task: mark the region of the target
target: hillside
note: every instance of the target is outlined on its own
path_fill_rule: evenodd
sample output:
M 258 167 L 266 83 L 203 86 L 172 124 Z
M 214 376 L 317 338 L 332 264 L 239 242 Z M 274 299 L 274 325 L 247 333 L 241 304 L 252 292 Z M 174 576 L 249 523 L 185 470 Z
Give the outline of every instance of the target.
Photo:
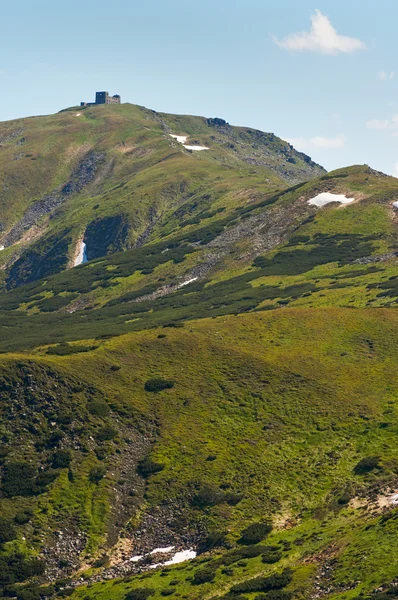
M 322 168 L 275 136 L 251 129 L 230 126 L 221 120 L 160 114 L 141 107 L 125 104 L 72 109 L 51 116 L 23 119 L 0 124 L 0 168 L 2 175 L 0 198 L 0 260 L 4 267 L 3 274 L 6 287 L 11 288 L 55 273 L 72 266 L 76 262 L 82 241 L 87 245 L 86 252 L 89 260 L 158 239 L 192 221 L 209 220 L 221 211 L 225 213 L 270 191 L 281 189 L 288 184 L 304 181 L 324 172 Z M 186 136 L 185 145 L 171 136 Z
M 397 335 L 398 270 L 397 223 L 398 181 L 362 164 L 328 173 L 274 135 L 228 125 L 220 119 L 168 115 L 129 105 L 69 109 L 56 115 L 1 124 L 0 160 L 5 174 L 0 209 L 3 283 L 0 293 L 0 596 L 29 600 L 69 597 L 76 600 L 158 600 L 164 597 L 198 600 L 347 600 L 354 599 L 391 600 L 397 589 L 398 490 Z M 88 261 L 71 268 L 78 253 Z

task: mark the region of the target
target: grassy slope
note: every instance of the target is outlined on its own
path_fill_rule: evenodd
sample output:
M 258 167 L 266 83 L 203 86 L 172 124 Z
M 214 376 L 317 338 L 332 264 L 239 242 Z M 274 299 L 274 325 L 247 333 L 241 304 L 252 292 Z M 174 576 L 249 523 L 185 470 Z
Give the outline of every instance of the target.
M 229 127 L 227 132 L 208 126 L 204 118 L 160 115 L 141 107 L 126 104 L 121 106 L 107 106 L 67 111 L 55 115 L 18 120 L 0 124 L 0 164 L 3 174 L 3 187 L 0 197 L 0 225 L 6 234 L 37 201 L 65 185 L 91 153 L 96 153 L 102 157 L 94 178 L 84 184 L 81 190 L 69 196 L 61 206 L 44 216 L 25 233 L 22 244 L 15 244 L 1 253 L 0 260 L 8 265 L 16 259 L 23 249 L 37 247 L 38 239 L 58 238 L 69 232 L 67 255 L 72 260 L 78 241 L 91 221 L 121 214 L 128 224 L 128 234 L 121 249 L 140 243 L 157 228 L 152 237 L 175 230 L 181 222 L 202 212 L 222 208 L 227 211 L 237 205 L 250 201 L 255 194 L 262 194 L 286 186 L 289 181 L 303 181 L 323 172 L 322 168 L 307 160 L 281 140 L 270 134 L 264 134 L 257 140 L 255 131 Z M 196 141 L 209 143 L 211 150 L 200 153 L 189 152 L 171 138 L 169 134 L 176 125 L 185 126 L 186 132 L 194 136 Z M 258 164 L 249 164 L 253 155 Z M 236 143 L 230 148 L 230 136 Z M 287 162 L 293 156 L 295 163 Z
M 398 180 L 378 174 L 365 167 L 354 167 L 337 172 L 278 196 L 269 197 L 226 215 L 219 215 L 215 223 L 188 226 L 178 233 L 146 246 L 92 262 L 87 265 L 0 296 L 0 322 L 3 326 L 2 349 L 6 350 L 65 340 L 94 337 L 104 334 L 118 334 L 137 329 L 143 329 L 172 321 L 243 312 L 255 309 L 271 309 L 284 304 L 290 307 L 311 306 L 395 306 L 397 294 L 395 279 L 398 274 L 394 254 L 396 250 L 396 218 L 392 203 L 398 192 Z M 317 211 L 306 203 L 316 193 L 327 189 L 356 195 L 358 201 L 346 207 L 329 206 Z M 192 277 L 199 265 L 207 265 L 206 260 L 211 267 L 198 281 L 175 292 L 178 283 Z M 174 292 L 145 302 L 131 302 L 136 298 L 163 288 L 167 284 L 174 285 Z M 95 310 L 78 310 L 72 314 L 65 313 L 65 307 L 71 303 L 72 308 L 94 307 Z M 268 245 L 275 248 L 266 252 L 260 250 Z M 354 262 L 365 258 L 365 265 Z M 79 294 L 78 305 L 73 304 Z
M 32 356 L 33 360 L 57 369 L 63 376 L 89 382 L 112 403 L 123 404 L 134 414 L 142 414 L 149 423 L 155 417 L 160 431 L 152 452 L 153 458 L 166 466 L 162 472 L 152 477 L 146 492 L 145 509 L 176 499 L 191 497 L 193 484 L 227 484 L 244 498 L 236 507 L 222 505 L 191 513 L 190 519 L 200 519 L 206 528 L 227 529 L 232 543 L 245 525 L 268 516 L 281 525 L 272 540 L 299 540 L 283 561 L 298 568 L 297 578 L 305 578 L 299 585 L 312 586 L 314 573 L 327 559 L 336 558 L 330 586 L 351 585 L 358 579 L 365 591 L 394 577 L 397 566 L 392 548 L 395 542 L 395 519 L 384 525 L 366 510 L 338 507 L 337 500 L 345 492 L 366 497 L 397 482 L 396 436 L 398 429 L 396 406 L 398 383 L 395 367 L 397 352 L 395 311 L 383 310 L 301 309 L 197 321 L 182 330 L 167 330 L 167 338 L 158 338 L 158 330 L 137 333 L 104 343 L 96 351 L 63 358 Z M 95 551 L 106 527 L 100 504 L 106 507 L 115 476 L 107 461 L 108 474 L 99 487 L 80 485 L 87 479 L 87 465 L 76 460 L 76 483 L 72 485 L 62 476 L 53 485 L 53 491 L 41 496 L 39 505 L 48 515 L 78 514 L 90 499 L 94 513 L 85 513 L 86 531 L 93 531 L 87 547 Z M 246 567 L 236 569 L 232 577 L 219 573 L 215 584 L 198 587 L 184 581 L 192 567 L 182 567 L 182 573 L 173 569 L 170 579 L 183 575 L 178 591 L 190 598 L 208 597 L 255 572 L 274 569 L 263 565 L 259 559 L 251 559 Z M 135 578 L 128 584 L 98 586 L 77 593 L 75 597 L 123 598 L 123 590 L 142 584 Z M 353 475 L 353 468 L 361 458 L 371 455 L 380 455 L 382 468 L 366 478 Z M 155 375 L 175 380 L 174 389 L 153 395 L 143 392 L 144 382 Z M 144 584 L 164 589 L 169 580 L 155 573 Z M 353 570 L 358 542 L 368 560 Z M 387 565 L 383 555 L 373 541 L 382 535 L 383 552 L 393 552 Z M 112 374 L 109 369 L 113 363 L 122 367 Z M 8 504 L 8 515 L 19 508 Z M 313 568 L 301 570 L 304 564 L 313 564 Z M 36 528 L 42 522 L 38 512 Z M 217 458 L 213 461 L 206 460 L 210 454 Z

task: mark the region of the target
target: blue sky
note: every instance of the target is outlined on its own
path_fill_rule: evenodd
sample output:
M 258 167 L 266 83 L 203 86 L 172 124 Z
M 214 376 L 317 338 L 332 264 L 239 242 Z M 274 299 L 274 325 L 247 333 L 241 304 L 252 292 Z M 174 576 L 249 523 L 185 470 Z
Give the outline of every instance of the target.
M 97 89 L 122 94 L 122 100 L 162 111 L 223 117 L 232 124 L 250 126 L 274 133 L 293 142 L 328 169 L 365 163 L 398 177 L 398 42 L 396 36 L 398 4 L 395 0 L 277 0 L 116 0 L 69 0 L 65 3 L 43 0 L 21 0 L 1 8 L 0 69 L 0 120 L 50 113 L 92 98 Z

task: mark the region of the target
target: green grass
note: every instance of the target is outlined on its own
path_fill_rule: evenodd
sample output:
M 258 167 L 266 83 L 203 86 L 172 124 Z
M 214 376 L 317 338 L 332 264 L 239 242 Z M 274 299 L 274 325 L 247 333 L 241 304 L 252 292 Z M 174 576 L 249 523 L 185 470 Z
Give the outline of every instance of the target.
M 137 332 L 102 344 L 97 350 L 66 356 L 47 356 L 40 351 L 29 359 L 35 379 L 35 363 L 62 375 L 62 379 L 86 382 L 117 409 L 117 427 L 124 431 L 127 415 L 135 415 L 136 428 L 149 427 L 156 414 L 157 430 L 150 456 L 165 469 L 150 477 L 142 504 L 143 511 L 178 499 L 192 524 L 198 521 L 208 529 L 228 530 L 230 543 L 235 543 L 243 527 L 265 517 L 273 519 L 277 529 L 268 542 L 305 538 L 285 559 L 283 563 L 302 568 L 307 558 L 329 550 L 337 544 L 338 567 L 334 576 L 336 586 L 348 579 L 350 584 L 358 578 L 348 574 L 358 535 L 370 553 L 369 568 L 361 579 L 364 590 L 389 580 L 395 562 L 380 570 L 381 552 L 369 551 L 380 525 L 363 532 L 365 525 L 375 519 L 363 509 L 338 508 L 337 501 L 344 490 L 351 489 L 351 495 L 369 496 L 395 483 L 397 475 L 396 434 L 398 427 L 396 405 L 398 382 L 394 366 L 398 357 L 395 310 L 286 310 L 196 321 L 182 329 L 163 329 L 167 337 L 158 338 L 159 330 Z M 54 519 L 64 519 L 67 515 L 80 514 L 84 529 L 89 535 L 85 553 L 91 556 L 103 551 L 113 487 L 118 485 L 112 467 L 99 487 L 88 483 L 87 473 L 96 460 L 92 449 L 86 459 L 75 456 L 76 479 L 72 486 L 65 471 L 39 500 L 36 528 L 46 531 Z M 213 596 L 232 583 L 275 568 L 250 558 L 249 566 L 231 577 L 218 572 L 216 583 L 197 588 L 187 581 L 179 591 L 191 598 Z M 228 485 L 228 491 L 243 495 L 237 506 L 222 505 L 200 509 L 190 503 L 198 485 Z M 364 478 L 353 474 L 353 468 L 363 456 L 380 455 L 382 469 Z M 176 382 L 173 388 L 154 395 L 144 390 L 145 382 L 157 376 Z M 112 598 L 123 597 L 124 590 L 141 584 L 135 577 L 129 585 L 112 586 Z M 164 589 L 166 579 L 155 573 L 144 581 L 156 589 Z M 383 540 L 386 552 L 394 542 L 394 519 L 384 527 L 393 528 Z M 95 594 L 109 593 L 110 583 L 91 588 Z M 109 466 L 120 464 L 120 454 L 108 455 Z M 27 446 L 18 447 L 18 456 L 29 450 L 29 437 L 25 438 Z M 3 501 L 11 517 L 14 509 L 8 500 Z M 90 589 L 75 594 L 78 598 L 90 593 Z M 79 435 L 89 436 L 92 425 Z M 109 370 L 114 363 L 122 368 L 116 371 Z M 26 355 L 12 361 L 27 361 Z M 71 426 L 64 425 L 67 436 Z M 125 447 L 121 437 L 120 451 Z

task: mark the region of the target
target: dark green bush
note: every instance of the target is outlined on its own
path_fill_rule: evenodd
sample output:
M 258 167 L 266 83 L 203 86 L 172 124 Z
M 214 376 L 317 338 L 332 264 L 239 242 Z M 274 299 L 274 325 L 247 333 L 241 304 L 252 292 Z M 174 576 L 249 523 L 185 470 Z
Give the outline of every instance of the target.
M 107 403 L 101 400 L 92 400 L 94 401 L 89 402 L 87 406 L 88 409 L 90 413 L 97 416 L 101 416 L 103 417 L 108 415 L 110 411 L 110 409 Z
M 21 511 L 16 514 L 13 521 L 19 525 L 23 525 L 29 522 L 31 519 L 33 515 L 33 510 L 26 509 L 25 511 Z
M 91 469 L 89 473 L 89 480 L 93 483 L 98 483 L 102 480 L 106 473 L 106 469 L 103 465 L 99 465 L 92 468 Z
M 164 469 L 164 465 L 155 461 L 149 456 L 147 456 L 139 462 L 137 469 L 140 475 L 144 477 L 148 477 L 161 471 Z
M 231 506 L 236 506 L 243 499 L 243 495 L 241 494 L 236 493 L 232 492 L 228 492 L 224 494 L 224 501 Z
M 261 523 L 254 523 L 250 525 L 241 532 L 240 543 L 247 545 L 256 544 L 263 540 L 272 530 L 272 524 L 268 522 L 263 522 Z
M 193 578 L 193 582 L 196 586 L 197 585 L 213 581 L 215 577 L 215 569 L 210 566 L 206 566 L 197 570 L 194 574 Z
M 213 485 L 209 484 L 204 484 L 197 491 L 192 498 L 191 502 L 193 506 L 201 507 L 201 508 L 218 505 L 225 501 L 225 494 L 217 487 Z
M 56 430 L 51 433 L 51 435 L 47 438 L 46 442 L 46 446 L 47 448 L 51 448 L 56 447 L 59 443 L 65 436 L 65 434 L 60 430 Z
M 226 532 L 218 531 L 212 531 L 207 533 L 206 537 L 199 542 L 197 550 L 199 554 L 210 550 L 214 548 L 221 547 L 225 546 L 226 542 Z
M 45 566 L 44 562 L 38 559 L 27 559 L 21 554 L 14 554 L 0 557 L 0 586 L 9 585 L 22 582 L 34 576 L 40 576 L 44 574 L 45 570 Z
M 237 593 L 265 592 L 269 592 L 272 590 L 280 590 L 287 586 L 292 580 L 292 573 L 290 569 L 287 569 L 280 574 L 274 574 L 268 577 L 259 577 L 245 581 L 232 587 L 230 592 Z
M 266 564 L 272 564 L 280 561 L 282 557 L 282 551 L 277 547 L 273 546 L 270 546 L 266 548 L 266 549 L 262 554 L 262 562 Z
M 10 541 L 16 538 L 16 532 L 12 522 L 5 518 L 0 515 L 0 545 Z
M 374 470 L 379 467 L 380 457 L 376 456 L 369 456 L 360 460 L 354 468 L 353 470 L 356 475 L 361 475 L 366 474 Z
M 109 425 L 105 425 L 99 429 L 96 434 L 96 439 L 100 442 L 113 440 L 117 435 L 117 433 L 118 433 L 116 429 Z
M 272 590 L 266 594 L 260 594 L 255 597 L 255 600 L 290 600 L 293 596 L 292 592 L 287 592 L 283 590 Z
M 48 348 L 47 354 L 61 356 L 70 355 L 78 353 L 82 353 L 89 352 L 98 348 L 98 346 L 71 345 L 65 342 L 66 343 L 61 343 L 55 346 Z
M 9 497 L 20 496 L 28 496 L 33 495 L 37 492 L 36 481 L 37 474 L 38 472 L 36 467 L 29 463 L 21 461 L 17 462 L 11 462 L 6 465 L 4 470 L 2 490 L 5 496 Z
M 167 380 L 160 378 L 149 379 L 145 384 L 145 390 L 149 392 L 159 392 L 166 389 L 172 389 L 174 386 L 174 382 L 170 380 Z
M 60 468 L 60 469 L 69 467 L 70 464 L 72 459 L 72 454 L 70 450 L 64 449 L 59 449 L 54 452 L 52 464 L 53 468 Z
M 161 591 L 161 595 L 167 597 L 165 596 L 170 596 L 174 594 L 176 591 L 176 589 L 174 588 L 167 588 Z
M 125 600 L 146 600 L 151 596 L 155 594 L 155 590 L 148 588 L 137 588 L 133 590 L 132 590 L 125 596 Z

